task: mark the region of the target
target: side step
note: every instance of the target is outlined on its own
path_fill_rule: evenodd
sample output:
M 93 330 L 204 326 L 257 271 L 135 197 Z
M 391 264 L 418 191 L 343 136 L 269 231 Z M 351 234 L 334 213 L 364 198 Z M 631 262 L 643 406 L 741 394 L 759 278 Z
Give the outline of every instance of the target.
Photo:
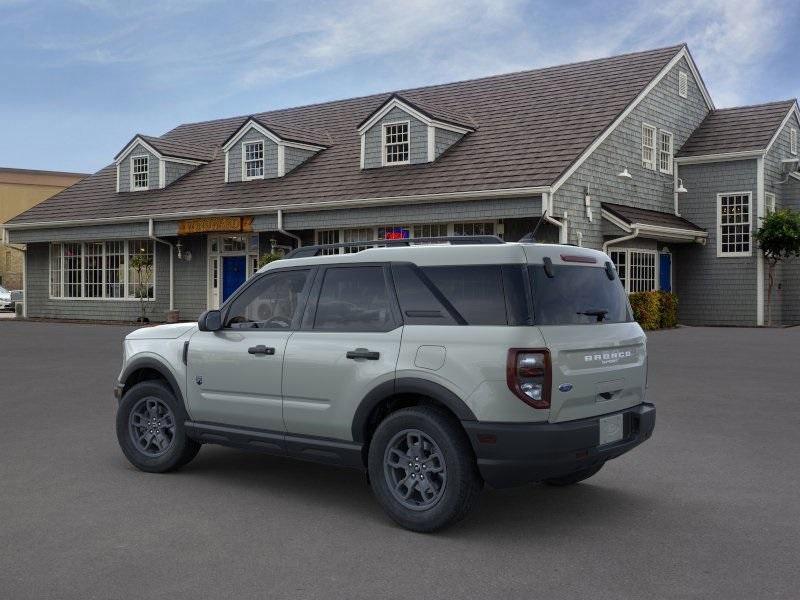
M 364 470 L 365 466 L 362 457 L 362 444 L 354 442 L 319 437 L 294 435 L 278 432 L 213 423 L 186 421 L 185 426 L 189 437 L 202 443 L 210 443 L 314 462 Z

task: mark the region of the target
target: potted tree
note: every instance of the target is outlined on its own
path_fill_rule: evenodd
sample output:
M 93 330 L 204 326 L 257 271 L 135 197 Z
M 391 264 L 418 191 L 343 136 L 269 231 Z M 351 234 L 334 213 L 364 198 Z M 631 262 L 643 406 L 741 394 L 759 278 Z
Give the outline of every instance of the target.
M 139 300 L 140 308 L 140 315 L 137 319 L 137 322 L 148 323 L 147 311 L 152 285 L 153 262 L 152 257 L 149 253 L 139 250 L 131 257 L 130 266 L 135 276 L 134 285 L 134 296 Z

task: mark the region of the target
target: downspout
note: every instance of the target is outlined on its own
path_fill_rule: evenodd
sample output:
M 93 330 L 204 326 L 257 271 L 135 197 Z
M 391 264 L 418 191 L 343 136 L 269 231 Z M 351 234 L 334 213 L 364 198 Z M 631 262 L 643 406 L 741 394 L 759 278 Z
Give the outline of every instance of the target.
M 283 235 L 295 240 L 297 243 L 297 247 L 302 247 L 302 242 L 301 238 L 297 235 L 289 232 L 283 229 L 283 213 L 282 209 L 277 209 L 277 231 Z
M 159 242 L 168 246 L 170 250 L 169 255 L 169 310 L 174 312 L 174 248 L 173 244 L 155 236 L 154 231 L 154 223 L 152 217 L 148 221 L 148 237 L 154 241 Z
M 602 248 L 604 253 L 608 254 L 608 246 L 614 245 L 631 240 L 639 236 L 639 228 L 633 228 L 632 233 L 628 235 L 621 237 L 609 240 L 604 242 Z
M 564 222 L 559 221 L 555 219 L 548 214 L 553 212 L 552 207 L 553 201 L 552 194 L 544 193 L 542 195 L 542 202 L 543 212 L 542 219 L 547 222 L 555 226 L 559 229 L 559 243 L 566 243 L 567 239 L 566 238 L 567 234 Z M 566 212 L 564 217 L 566 221 L 567 216 Z

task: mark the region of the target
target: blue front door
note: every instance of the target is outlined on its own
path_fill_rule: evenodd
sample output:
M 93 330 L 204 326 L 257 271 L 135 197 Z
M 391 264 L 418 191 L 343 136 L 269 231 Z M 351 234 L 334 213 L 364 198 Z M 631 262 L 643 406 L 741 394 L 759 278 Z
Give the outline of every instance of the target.
M 222 299 L 223 303 L 246 279 L 246 260 L 244 256 L 233 256 L 229 257 L 223 257 L 223 282 L 222 291 L 223 295 Z
M 660 288 L 662 291 L 671 292 L 671 254 L 661 253 L 659 267 L 660 274 L 659 278 L 660 282 Z

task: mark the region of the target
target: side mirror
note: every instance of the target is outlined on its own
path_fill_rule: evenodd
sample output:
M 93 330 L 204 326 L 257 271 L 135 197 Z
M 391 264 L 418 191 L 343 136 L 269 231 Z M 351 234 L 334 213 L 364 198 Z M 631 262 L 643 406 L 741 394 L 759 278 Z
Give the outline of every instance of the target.
M 200 331 L 217 331 L 222 329 L 222 313 L 218 310 L 209 310 L 200 315 L 198 321 L 198 327 Z

